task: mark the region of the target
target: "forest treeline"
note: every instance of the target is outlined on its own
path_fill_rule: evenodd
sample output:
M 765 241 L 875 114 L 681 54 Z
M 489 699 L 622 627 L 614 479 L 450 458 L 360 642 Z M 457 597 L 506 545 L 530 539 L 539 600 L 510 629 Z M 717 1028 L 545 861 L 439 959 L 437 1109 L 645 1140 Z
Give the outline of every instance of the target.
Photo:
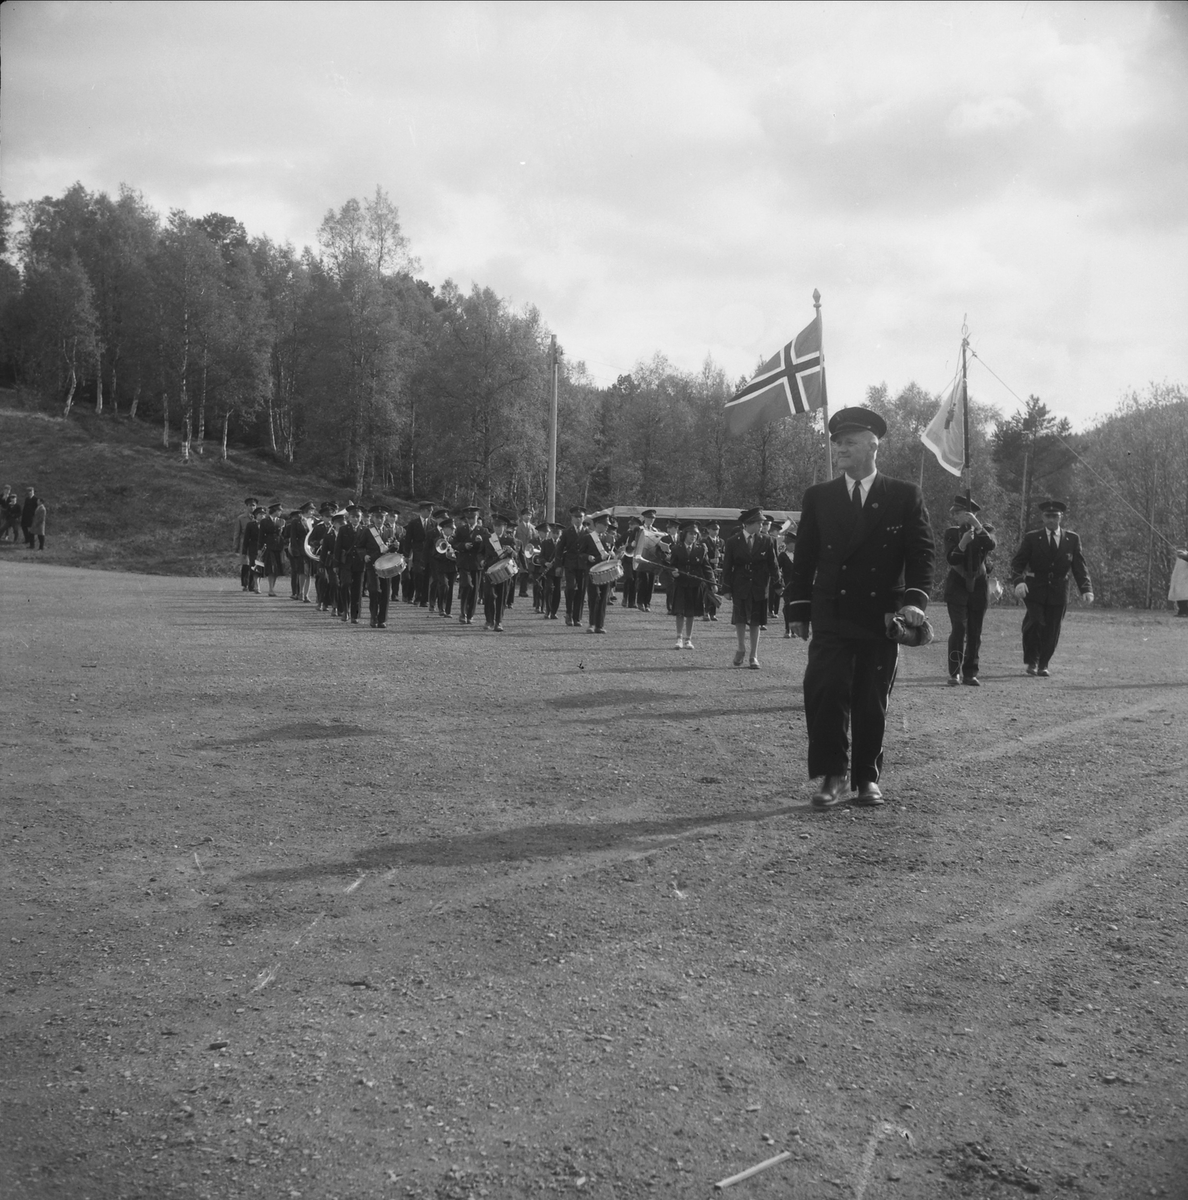
M 551 330 L 535 306 L 515 308 L 488 287 L 425 282 L 394 205 L 382 189 L 325 214 L 315 246 L 300 251 L 248 233 L 234 216 L 156 212 L 128 186 L 115 197 L 75 184 L 62 195 L 0 207 L 0 372 L 67 418 L 78 403 L 108 415 L 158 424 L 163 444 L 181 455 L 227 454 L 228 443 L 257 448 L 337 481 L 354 496 L 431 497 L 445 503 L 543 507 L 547 482 Z M 1188 397 L 1181 386 L 1164 382 L 1133 390 L 1090 430 L 1075 434 L 1034 395 L 1012 416 L 971 398 L 972 488 L 998 529 L 1000 578 L 1021 531 L 1032 525 L 1037 501 L 1053 495 L 1070 501 L 1072 525 L 1083 533 L 1099 599 L 1115 606 L 1161 604 L 1175 546 L 1188 544 Z M 792 418 L 733 439 L 726 434 L 722 406 L 741 383 L 708 358 L 696 372 L 680 370 L 659 353 L 603 387 L 558 345 L 558 503 L 798 507 L 804 488 L 823 477 L 823 430 L 816 416 Z M 880 453 L 880 469 L 921 483 L 939 534 L 958 483 L 918 441 L 941 400 L 911 382 L 897 391 L 872 383 L 863 400 L 887 416 L 892 432 Z

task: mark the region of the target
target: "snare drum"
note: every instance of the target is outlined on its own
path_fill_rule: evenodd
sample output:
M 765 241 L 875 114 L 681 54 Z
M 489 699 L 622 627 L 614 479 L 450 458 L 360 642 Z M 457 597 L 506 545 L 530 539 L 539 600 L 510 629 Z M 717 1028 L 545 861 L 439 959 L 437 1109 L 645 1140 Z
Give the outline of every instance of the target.
M 589 581 L 596 586 L 612 584 L 622 576 L 623 572 L 621 563 L 618 558 L 611 558 L 590 566 Z
M 506 558 L 497 561 L 485 570 L 486 577 L 494 586 L 505 583 L 512 579 L 517 573 L 518 569 L 513 558 Z
M 406 569 L 407 563 L 403 555 L 398 552 L 389 552 L 377 558 L 374 564 L 375 574 L 381 578 L 389 578 L 398 576 Z

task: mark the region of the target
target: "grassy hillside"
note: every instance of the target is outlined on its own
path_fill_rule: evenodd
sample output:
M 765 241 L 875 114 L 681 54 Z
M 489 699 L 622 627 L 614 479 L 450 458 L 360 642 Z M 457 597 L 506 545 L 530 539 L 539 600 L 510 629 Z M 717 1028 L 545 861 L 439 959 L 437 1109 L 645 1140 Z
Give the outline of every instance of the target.
M 0 389 L 0 487 L 9 483 L 23 498 L 26 485 L 33 484 L 48 505 L 46 551 L 36 556 L 42 561 L 68 565 L 159 574 L 222 575 L 239 573 L 231 552 L 231 528 L 246 495 L 255 495 L 263 504 L 275 498 L 291 509 L 306 500 L 344 499 L 348 489 L 319 478 L 285 468 L 254 452 L 232 450 L 226 463 L 219 458 L 219 445 L 207 443 L 205 455 L 183 465 L 177 442 L 168 450 L 161 446 L 161 428 L 122 417 L 101 417 L 77 409 L 67 422 L 19 407 L 17 394 Z M 26 553 L 23 547 L 0 542 L 0 562 Z

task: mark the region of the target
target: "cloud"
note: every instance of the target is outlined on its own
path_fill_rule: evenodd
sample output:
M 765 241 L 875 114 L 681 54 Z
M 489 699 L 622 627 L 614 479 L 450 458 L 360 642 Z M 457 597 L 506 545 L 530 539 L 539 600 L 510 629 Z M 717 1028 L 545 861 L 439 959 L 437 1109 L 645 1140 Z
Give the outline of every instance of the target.
M 477 281 L 521 303 L 532 302 L 603 382 L 661 350 L 677 365 L 696 370 L 710 350 L 734 378 L 808 321 L 813 286 L 824 293 L 832 390 L 858 397 L 869 382 L 944 381 L 963 316 L 1028 379 L 1021 386 L 1099 412 L 1121 388 L 1153 377 L 1188 377 L 1183 335 L 1188 303 L 1176 282 L 1188 266 L 1185 36 L 1171 9 L 1154 5 L 801 4 L 797 5 L 533 4 L 36 4 L 16 0 L 0 7 L 5 54 L 1 183 L 10 200 L 60 192 L 75 180 L 109 192 L 126 180 L 162 210 L 223 211 L 281 242 L 312 243 L 324 212 L 381 185 L 391 194 L 429 280 Z

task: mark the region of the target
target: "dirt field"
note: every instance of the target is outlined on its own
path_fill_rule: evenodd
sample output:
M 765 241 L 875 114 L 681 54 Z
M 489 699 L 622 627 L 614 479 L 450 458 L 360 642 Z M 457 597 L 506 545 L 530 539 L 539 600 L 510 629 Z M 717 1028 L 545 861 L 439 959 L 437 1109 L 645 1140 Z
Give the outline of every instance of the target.
M 730 669 L 730 627 L 700 625 L 694 652 L 676 652 L 666 617 L 612 609 L 605 639 L 539 621 L 521 599 L 500 636 L 397 607 L 386 632 L 342 625 L 288 600 L 243 595 L 233 580 L 147 577 L 28 564 L 13 550 L 0 555 L 4 966 L 0 1016 L 0 1194 L 7 1198 L 340 1197 L 710 1196 L 714 1182 L 786 1150 L 786 1161 L 728 1190 L 727 1196 L 927 1200 L 944 1197 L 1188 1198 L 1187 943 L 1188 623 L 1165 615 L 1071 611 L 1049 681 L 1022 675 L 1016 609 L 991 612 L 981 690 L 945 688 L 943 644 L 906 653 L 893 700 L 884 810 L 811 811 L 803 773 L 802 644 L 774 637 L 762 645 L 762 672 Z

